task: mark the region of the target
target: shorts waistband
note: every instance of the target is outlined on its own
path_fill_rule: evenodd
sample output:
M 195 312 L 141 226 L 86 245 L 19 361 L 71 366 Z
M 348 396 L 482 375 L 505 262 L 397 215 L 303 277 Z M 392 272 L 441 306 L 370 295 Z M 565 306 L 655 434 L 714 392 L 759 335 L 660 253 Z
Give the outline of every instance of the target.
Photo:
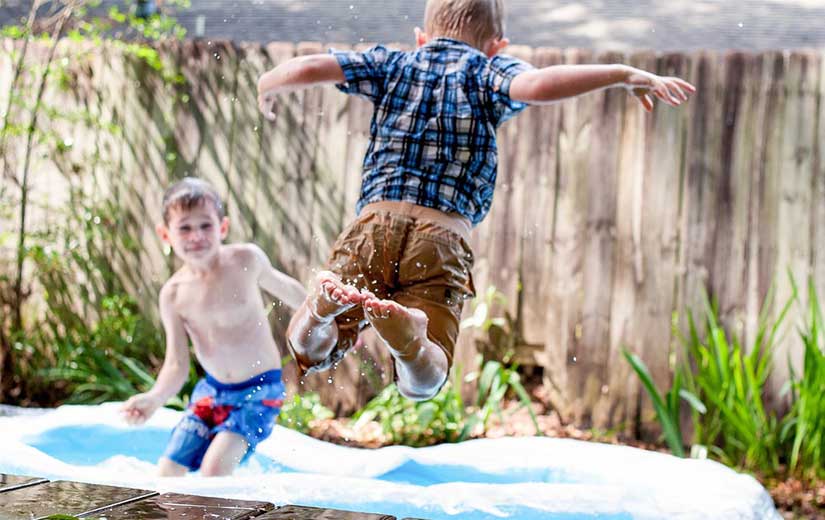
M 450 213 L 404 201 L 398 201 L 386 200 L 384 201 L 372 202 L 363 207 L 360 214 L 363 215 L 376 212 L 388 212 L 413 218 L 432 222 L 457 234 L 466 241 L 469 242 L 472 225 L 469 219 L 456 213 Z
M 274 369 L 262 373 L 242 382 L 234 383 L 222 383 L 209 374 L 205 373 L 205 379 L 210 385 L 219 390 L 242 390 L 254 386 L 265 384 L 277 383 L 281 382 L 281 369 Z

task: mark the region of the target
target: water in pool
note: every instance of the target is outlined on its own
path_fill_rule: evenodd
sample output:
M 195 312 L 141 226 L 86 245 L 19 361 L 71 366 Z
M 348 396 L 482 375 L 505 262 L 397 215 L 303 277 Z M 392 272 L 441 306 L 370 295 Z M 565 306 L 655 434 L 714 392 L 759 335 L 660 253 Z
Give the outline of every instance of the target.
M 122 423 L 115 404 L 92 407 L 62 407 L 39 417 L 0 417 L 0 472 L 24 474 L 187 493 L 269 501 L 281 506 L 287 503 L 437 520 L 521 519 L 590 519 L 705 518 L 780 519 L 764 489 L 752 478 L 709 461 L 687 460 L 631 448 L 559 439 L 531 438 L 484 440 L 417 449 L 403 447 L 363 450 L 331 445 L 280 427 L 231 478 L 204 478 L 194 474 L 181 478 L 155 478 L 153 465 L 164 449 L 170 430 L 179 417 L 177 412 L 162 410 L 145 427 L 129 428 Z

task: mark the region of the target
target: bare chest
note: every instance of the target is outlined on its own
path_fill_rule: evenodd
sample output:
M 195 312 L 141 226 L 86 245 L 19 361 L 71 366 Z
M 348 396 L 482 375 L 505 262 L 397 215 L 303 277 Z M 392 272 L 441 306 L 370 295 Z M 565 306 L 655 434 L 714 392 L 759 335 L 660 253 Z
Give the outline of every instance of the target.
M 251 320 L 258 320 L 263 311 L 263 305 L 260 292 L 256 284 L 242 278 L 234 278 L 216 283 L 195 285 L 189 287 L 178 296 L 179 311 L 184 320 L 190 325 L 194 325 L 199 329 L 233 329 L 243 327 Z

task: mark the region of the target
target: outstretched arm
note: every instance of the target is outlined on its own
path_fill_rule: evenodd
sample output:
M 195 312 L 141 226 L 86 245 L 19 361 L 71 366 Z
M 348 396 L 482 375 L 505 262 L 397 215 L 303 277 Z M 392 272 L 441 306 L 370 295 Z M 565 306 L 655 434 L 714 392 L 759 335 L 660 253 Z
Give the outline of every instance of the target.
M 174 289 L 167 285 L 162 288 L 160 295 L 160 313 L 166 336 L 166 352 L 164 361 L 155 383 L 150 391 L 132 397 L 124 403 L 122 410 L 127 421 L 132 424 L 140 424 L 146 421 L 161 406 L 170 398 L 178 394 L 187 379 L 189 371 L 189 358 L 188 341 L 182 318 L 176 313 L 172 304 Z
M 645 109 L 650 111 L 653 107 L 652 95 L 673 106 L 677 106 L 688 99 L 688 94 L 695 92 L 695 87 L 682 79 L 674 77 L 663 77 L 625 65 L 557 65 L 524 72 L 516 76 L 511 82 L 509 94 L 512 99 L 535 104 L 550 103 L 605 88 L 618 86 L 626 88 L 639 99 Z
M 327 54 L 317 54 L 293 58 L 277 66 L 273 69 L 260 76 L 258 83 L 258 100 L 259 108 L 266 117 L 271 120 L 275 118 L 272 107 L 276 95 L 288 93 L 318 85 L 330 83 L 340 83 L 345 81 L 344 73 L 335 57 Z
M 306 292 L 302 284 L 295 279 L 278 270 L 272 266 L 270 261 L 266 254 L 259 247 L 252 245 L 258 266 L 258 278 L 259 286 L 267 292 L 280 300 L 294 311 L 303 303 L 306 297 Z

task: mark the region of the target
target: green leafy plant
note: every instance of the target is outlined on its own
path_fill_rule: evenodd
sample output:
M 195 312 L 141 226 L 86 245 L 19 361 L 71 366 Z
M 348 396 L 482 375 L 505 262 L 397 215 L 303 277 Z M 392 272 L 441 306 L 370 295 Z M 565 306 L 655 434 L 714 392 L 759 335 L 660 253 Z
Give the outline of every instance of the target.
M 464 407 L 460 393 L 453 382 L 447 382 L 438 394 L 430 400 L 417 402 L 408 399 L 401 395 L 395 384 L 390 384 L 360 410 L 351 417 L 354 422 L 353 428 L 357 430 L 370 421 L 377 421 L 391 443 L 412 446 L 425 446 L 443 442 L 457 442 L 469 437 L 469 431 L 464 431 Z M 457 382 L 460 383 L 460 375 Z
M 663 396 L 657 387 L 645 363 L 636 355 L 624 349 L 623 355 L 640 379 L 653 404 L 659 422 L 662 428 L 664 438 L 672 453 L 680 457 L 685 457 L 682 430 L 680 424 L 680 400 L 686 401 L 696 413 L 702 414 L 706 413 L 706 408 L 699 398 L 681 386 L 682 372 L 677 369 L 670 388 Z
M 791 371 L 790 387 L 792 404 L 790 411 L 782 421 L 781 440 L 789 449 L 788 463 L 790 472 L 801 472 L 804 477 L 813 478 L 822 478 L 825 473 L 825 341 L 822 312 L 813 280 L 809 280 L 807 306 L 804 325 L 798 332 L 804 347 L 803 372 L 797 377 L 789 360 Z
M 792 294 L 773 320 L 769 314 L 773 300 L 772 293 L 768 295 L 759 318 L 756 333 L 749 349 L 743 348 L 741 339 L 730 336 L 721 323 L 717 307 L 706 297 L 704 313 L 704 333 L 701 334 L 691 311 L 687 312 L 688 336 L 684 337 L 675 326 L 674 334 L 681 339 L 684 349 L 684 356 L 674 370 L 674 377 L 670 388 L 663 392 L 657 388 L 644 362 L 636 355 L 624 350 L 623 354 L 639 378 L 651 399 L 666 442 L 674 454 L 684 457 L 683 432 L 680 422 L 681 400 L 690 406 L 694 446 L 707 447 L 711 454 L 728 465 L 773 475 L 779 468 L 783 453 L 781 444 L 779 422 L 775 413 L 768 411 L 763 403 L 778 332 L 797 294 L 795 286 Z
M 478 383 L 475 402 L 476 411 L 468 417 L 467 424 L 470 432 L 477 424 L 481 424 L 485 431 L 491 415 L 497 415 L 502 422 L 506 421 L 502 413 L 502 404 L 509 391 L 515 394 L 520 403 L 519 407 L 511 412 L 511 414 L 524 407 L 527 411 L 535 428 L 536 435 L 541 435 L 541 429 L 531 405 L 531 400 L 526 390 L 522 384 L 520 376 L 515 365 L 508 367 L 498 361 L 490 360 L 484 362 L 480 355 L 476 361 L 481 370 L 468 374 L 464 382 L 473 382 L 478 376 Z
M 90 402 L 119 397 L 149 384 L 151 371 L 158 362 L 157 326 L 137 312 L 123 281 L 124 273 L 116 273 L 111 266 L 119 254 L 133 252 L 137 246 L 123 227 L 128 220 L 114 200 L 103 199 L 89 180 L 98 169 L 112 169 L 96 148 L 81 154 L 72 146 L 78 125 L 101 135 L 118 136 L 120 131 L 116 115 L 102 116 L 95 101 L 75 104 L 61 103 L 61 97 L 78 94 L 79 81 L 90 61 L 99 55 L 105 43 L 136 59 L 167 84 L 178 85 L 183 81 L 175 63 L 161 60 L 153 41 L 182 37 L 182 29 L 168 13 L 170 8 L 187 8 L 188 0 L 166 1 L 160 14 L 144 18 L 134 15 L 135 3 L 127 0 L 124 11 L 115 5 L 105 12 L 95 0 L 56 3 L 38 11 L 43 2 L 34 2 L 24 25 L 2 27 L 2 37 L 19 40 L 8 52 L 12 67 L 5 106 L 0 107 L 0 191 L 3 204 L 0 220 L 16 224 L 0 233 L 0 311 L 0 359 L 4 360 L 0 377 L 0 401 L 22 403 L 54 404 L 70 396 L 73 401 Z M 72 187 L 67 217 L 52 225 L 31 222 L 32 209 L 40 209 L 39 214 L 54 214 L 54 208 L 37 206 L 39 201 L 31 198 L 32 179 L 43 162 L 50 162 Z M 59 56 L 57 43 L 66 38 L 80 43 L 70 59 Z M 47 52 L 31 52 L 34 46 Z
M 459 366 L 454 367 L 450 378 L 435 397 L 427 401 L 416 402 L 403 397 L 394 384 L 389 385 L 352 417 L 356 431 L 370 421 L 377 421 L 391 443 L 412 446 L 425 446 L 445 442 L 461 442 L 486 431 L 490 417 L 497 415 L 504 421 L 502 406 L 506 395 L 511 391 L 517 395 L 523 407 L 527 407 L 536 429 L 536 433 L 540 435 L 540 428 L 534 412 L 530 407 L 530 399 L 520 382 L 517 371 L 492 360 L 481 365 L 482 357 L 478 356 L 479 370 L 462 377 L 462 370 Z M 472 382 L 478 379 L 477 392 L 470 406 L 466 405 L 460 391 L 463 382 Z
M 685 349 L 684 383 L 686 388 L 697 396 L 705 404 L 707 411 L 703 414 L 693 413 L 694 443 L 705 446 L 720 460 L 729 465 L 770 474 L 778 470 L 781 450 L 779 424 L 776 414 L 767 410 L 763 402 L 778 332 L 796 296 L 794 292 L 773 320 L 770 316 L 772 293 L 767 297 L 758 321 L 757 332 L 749 349 L 743 348 L 741 340 L 728 334 L 720 323 L 717 307 L 705 299 L 705 334 L 701 339 L 692 313 L 688 313 L 689 336 L 682 339 Z
M 124 398 L 150 387 L 155 382 L 151 375 L 164 357 L 162 337 L 156 323 L 140 309 L 134 299 L 127 295 L 123 278 L 111 268 L 111 260 L 114 251 L 135 253 L 137 247 L 120 226 L 122 210 L 112 203 L 96 204 L 79 190 L 70 194 L 73 201 L 60 220 L 60 224 L 30 237 L 26 255 L 43 296 L 44 312 L 32 317 L 29 332 L 17 331 L 15 338 L 18 362 L 16 369 L 19 381 L 27 387 L 27 393 L 38 401 L 55 402 L 93 403 Z
M 319 394 L 312 392 L 308 392 L 303 394 L 295 394 L 283 404 L 278 419 L 278 424 L 298 431 L 306 434 L 310 432 L 312 422 L 318 420 L 329 419 L 334 417 L 334 413 L 328 408 L 321 403 Z
M 463 320 L 460 324 L 460 329 L 476 329 L 484 333 L 485 339 L 481 341 L 476 341 L 477 350 L 483 355 L 484 359 L 500 361 L 507 364 L 515 353 L 515 349 L 520 340 L 519 329 L 516 319 L 505 311 L 504 316 L 495 316 L 493 311 L 498 307 L 506 307 L 507 299 L 496 287 L 491 285 L 483 293 L 472 300 L 471 305 L 473 311 L 470 317 Z

